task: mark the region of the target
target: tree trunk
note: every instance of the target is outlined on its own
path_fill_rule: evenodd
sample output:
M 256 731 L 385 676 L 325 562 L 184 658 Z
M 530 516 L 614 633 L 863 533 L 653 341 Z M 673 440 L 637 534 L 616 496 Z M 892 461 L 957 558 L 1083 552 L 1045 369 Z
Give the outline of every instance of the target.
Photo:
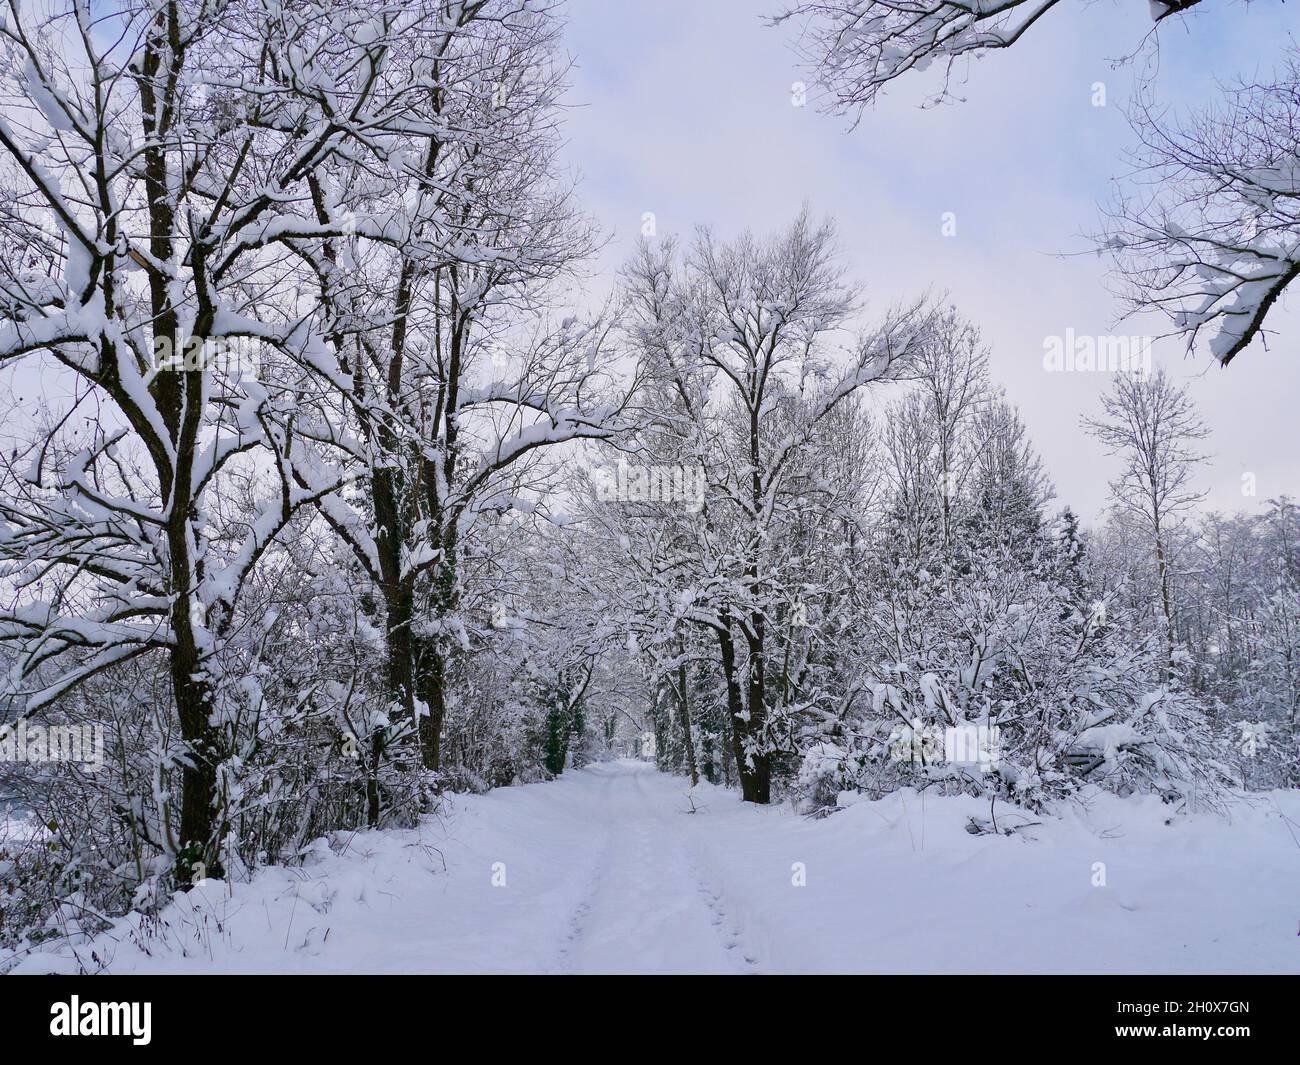
M 691 780 L 693 787 L 699 783 L 699 775 L 696 760 L 688 697 L 687 670 L 686 664 L 683 660 L 678 667 L 678 694 L 680 714 L 680 719 L 683 730 L 687 763 Z
M 448 704 L 449 689 L 452 683 L 456 646 L 448 642 L 445 635 L 445 623 L 453 617 L 460 604 L 457 568 L 458 560 L 458 542 L 453 530 L 442 542 L 442 557 L 434 572 L 430 593 L 430 609 L 439 628 L 433 638 L 419 639 L 415 646 L 418 690 L 428 714 L 420 719 L 419 739 L 423 765 L 427 770 L 438 771 L 441 765 L 441 740 Z
M 385 626 L 386 681 L 389 697 L 402 718 L 410 720 L 418 734 L 420 724 L 415 707 L 415 668 L 413 640 L 414 592 L 411 580 L 402 572 L 403 516 L 400 504 L 401 486 L 393 469 L 377 469 L 371 481 L 372 500 L 378 533 L 376 543 L 386 617 Z M 377 730 L 371 741 L 371 780 L 368 784 L 368 819 L 381 817 L 376 777 L 386 748 L 382 730 Z
M 447 659 L 435 640 L 419 640 L 417 646 L 417 660 L 419 664 L 417 680 L 421 701 L 425 704 L 426 714 L 420 718 L 419 737 L 421 755 L 424 767 L 433 771 L 439 770 L 441 765 L 441 738 L 447 707 Z
M 217 771 L 222 757 L 219 733 L 213 726 L 214 696 L 210 679 L 204 670 L 194 636 L 188 596 L 178 596 L 172 612 L 176 640 L 169 662 L 174 697 L 186 754 L 181 776 L 181 807 L 175 870 L 177 888 L 187 890 L 202 878 L 224 876 L 219 849 L 225 826 L 217 817 L 218 798 Z
M 747 702 L 749 734 L 762 742 L 766 722 L 765 679 L 765 621 L 759 612 L 750 617 L 753 634 L 749 639 L 749 668 Z M 746 800 L 762 804 L 770 803 L 770 785 L 771 755 L 765 750 L 752 756 L 752 787 L 753 797 Z
M 1174 631 L 1168 575 L 1168 564 L 1162 536 L 1157 526 L 1155 544 L 1162 609 L 1164 619 L 1167 668 L 1169 678 L 1172 679 L 1174 674 Z
M 718 632 L 723 671 L 727 689 L 728 713 L 731 722 L 732 746 L 741 785 L 743 801 L 766 804 L 770 801 L 770 757 L 765 754 L 746 754 L 746 740 L 755 732 L 755 723 L 752 719 L 752 711 L 746 715 L 745 696 L 737 674 L 734 643 L 726 618 Z M 753 678 L 751 673 L 750 694 L 753 690 Z
M 367 815 L 367 827 L 378 827 L 382 819 L 382 797 L 379 779 L 379 772 L 383 757 L 385 747 L 382 729 L 376 729 L 371 738 L 366 785 Z

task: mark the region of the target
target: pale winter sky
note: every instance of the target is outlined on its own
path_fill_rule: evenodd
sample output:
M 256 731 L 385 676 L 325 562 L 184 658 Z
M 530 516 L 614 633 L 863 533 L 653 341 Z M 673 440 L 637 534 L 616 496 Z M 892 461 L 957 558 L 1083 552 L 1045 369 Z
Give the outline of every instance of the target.
M 967 102 L 922 110 L 930 75 L 906 78 L 850 133 L 845 121 L 791 102 L 791 84 L 800 78 L 791 48 L 795 27 L 769 28 L 762 21 L 782 0 L 570 0 L 567 44 L 576 60 L 567 126 L 569 164 L 581 174 L 580 200 L 612 236 L 602 262 L 606 276 L 626 258 L 639 234 L 643 212 L 655 212 L 658 233 L 687 235 L 703 222 L 729 236 L 747 227 L 763 233 L 786 225 L 806 199 L 817 213 L 835 217 L 848 261 L 878 310 L 908 294 L 943 290 L 985 332 L 994 376 L 1018 406 L 1058 490 L 1058 504 L 1069 503 L 1091 524 L 1099 517 L 1115 466 L 1078 427 L 1080 415 L 1096 413 L 1105 373 L 1045 373 L 1042 361 L 1046 336 L 1156 333 L 1160 326 L 1116 322 L 1121 306 L 1106 287 L 1106 261 L 1080 253 L 1134 141 L 1123 114 L 1136 68 L 1114 62 L 1138 49 L 1152 27 L 1145 2 L 1105 0 L 1054 11 L 1015 48 L 975 62 L 959 91 Z M 1283 306 L 1268 352 L 1253 346 L 1224 371 L 1203 355 L 1188 360 L 1175 340 L 1156 345 L 1156 357 L 1190 385 L 1213 434 L 1205 446 L 1216 456 L 1200 474 L 1208 508 L 1255 511 L 1270 495 L 1299 495 L 1300 316 Z M 1161 102 L 1183 105 L 1215 97 L 1215 81 L 1269 72 L 1295 27 L 1294 4 L 1257 0 L 1249 5 L 1218 3 L 1161 27 L 1155 82 Z M 956 213 L 956 236 L 942 236 L 943 213 Z M 1105 82 L 1107 106 L 1093 107 L 1093 85 Z M 1255 474 L 1257 496 L 1243 496 L 1244 473 Z

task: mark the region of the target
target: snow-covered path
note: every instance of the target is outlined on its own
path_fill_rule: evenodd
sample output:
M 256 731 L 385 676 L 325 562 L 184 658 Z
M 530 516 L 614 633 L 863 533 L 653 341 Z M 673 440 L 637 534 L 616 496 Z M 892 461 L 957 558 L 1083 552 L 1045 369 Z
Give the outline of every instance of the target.
M 806 972 L 1300 972 L 1300 792 L 1274 793 L 1233 811 L 1231 823 L 1209 814 L 1176 818 L 1157 800 L 1096 795 L 1089 806 L 1005 837 L 967 834 L 967 818 L 989 813 L 985 803 L 899 792 L 878 802 L 857 802 L 821 821 L 800 817 L 788 809 L 747 807 L 731 792 L 658 773 L 644 763 L 623 761 L 567 772 L 557 781 L 453 798 L 445 815 L 416 830 L 345 834 L 317 841 L 301 867 L 264 869 L 249 883 L 204 885 L 169 906 L 156 926 L 132 917 L 90 943 L 49 947 L 16 960 L 15 971 L 212 972 L 314 972 L 745 973 Z M 1032 820 L 1008 807 L 997 814 L 1003 826 Z
M 599 820 L 603 841 L 590 892 L 575 911 L 572 938 L 563 952 L 563 970 L 578 973 L 645 972 L 737 973 L 745 969 L 735 938 L 725 931 L 721 915 L 699 879 L 688 851 L 681 817 L 673 814 L 680 798 L 680 786 L 670 778 L 650 772 L 638 762 L 594 767 L 585 778 L 598 792 L 591 813 Z

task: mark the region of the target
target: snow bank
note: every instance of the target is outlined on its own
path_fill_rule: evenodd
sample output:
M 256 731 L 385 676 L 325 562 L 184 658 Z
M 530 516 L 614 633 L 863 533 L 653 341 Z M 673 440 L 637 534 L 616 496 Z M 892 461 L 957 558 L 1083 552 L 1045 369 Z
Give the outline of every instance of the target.
M 809 820 L 787 809 L 744 806 L 729 792 L 658 774 L 639 762 L 620 762 L 567 772 L 562 780 L 452 799 L 445 814 L 416 830 L 349 834 L 314 843 L 300 868 L 270 868 L 243 884 L 208 883 L 172 903 L 156 922 L 133 916 L 91 942 L 57 944 L 7 961 L 15 972 L 522 972 L 1295 972 L 1300 898 L 1300 792 L 1275 793 L 1235 808 L 1229 820 L 1209 814 L 1176 817 L 1153 798 L 1123 800 L 1100 792 L 1085 806 L 1039 824 L 1012 808 L 995 809 L 1000 829 L 1018 826 L 1011 835 L 971 835 L 966 825 L 989 816 L 986 802 L 901 791 L 877 802 L 850 799 L 827 819 Z

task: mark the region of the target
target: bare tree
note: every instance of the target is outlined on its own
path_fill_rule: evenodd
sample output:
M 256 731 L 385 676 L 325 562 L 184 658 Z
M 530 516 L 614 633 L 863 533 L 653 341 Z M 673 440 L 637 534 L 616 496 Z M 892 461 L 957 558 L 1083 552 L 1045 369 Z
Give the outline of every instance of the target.
M 673 625 L 678 618 L 705 629 L 717 643 L 717 660 L 725 687 L 733 750 L 746 802 L 770 801 L 773 705 L 780 705 L 774 680 L 784 674 L 783 623 L 796 598 L 792 530 L 809 507 L 832 490 L 807 459 L 830 415 L 860 387 L 897 376 L 932 334 L 932 313 L 919 303 L 893 312 L 879 328 L 860 338 L 844 367 L 833 356 L 831 338 L 850 325 L 859 303 L 837 263 L 832 225 L 815 223 L 805 211 L 788 229 L 764 241 L 748 233 L 727 244 L 702 229 L 683 259 L 669 242 L 659 251 L 645 247 L 627 270 L 635 343 L 649 377 L 663 383 L 673 404 L 661 415 L 684 435 L 683 452 L 701 469 L 705 489 L 696 520 L 680 519 L 680 535 L 659 538 L 667 557 L 644 554 L 644 540 L 635 549 L 642 580 L 662 588 L 670 577 L 678 582 L 684 594 L 661 593 Z
M 22 470 L 4 492 L 3 559 L 19 592 L 0 617 L 0 635 L 20 649 L 6 695 L 19 716 L 35 713 L 101 672 L 149 651 L 166 655 L 181 735 L 179 813 L 164 844 L 184 887 L 196 876 L 220 874 L 230 790 L 222 767 L 230 748 L 218 654 L 242 588 L 265 551 L 298 510 L 339 487 L 346 475 L 328 461 L 338 444 L 331 425 L 317 415 L 315 378 L 339 373 L 295 286 L 300 246 L 339 231 L 313 211 L 311 179 L 338 153 L 375 159 L 375 133 L 400 127 L 410 106 L 410 83 L 380 78 L 396 41 L 439 12 L 384 5 L 148 2 L 98 17 L 80 1 L 43 13 L 12 2 L 0 30 L 7 59 L 0 136 L 6 187 L 0 229 L 8 253 L 0 273 L 0 365 L 33 360 L 75 383 L 75 400 L 61 420 L 35 430 Z M 266 471 L 259 505 L 232 539 L 215 537 L 220 481 L 242 461 Z M 81 407 L 95 412 L 84 435 L 70 416 Z
M 1300 272 L 1295 204 L 1300 193 L 1297 107 L 1300 68 L 1293 44 L 1286 49 L 1282 71 L 1270 80 L 1244 83 L 1227 93 L 1224 103 L 1179 125 L 1141 99 L 1130 118 L 1138 138 L 1136 190 L 1121 199 L 1098 246 L 1114 253 L 1132 308 L 1163 311 L 1191 348 L 1204 328 L 1212 327 L 1211 352 L 1224 366 L 1261 334 L 1269 311 Z M 802 24 L 798 47 L 812 75 L 829 93 L 828 109 L 858 122 L 887 86 L 906 74 L 940 63 L 946 76 L 933 101 L 949 100 L 954 64 L 1017 44 L 1060 0 L 1004 0 L 989 4 L 958 0 L 810 0 L 792 7 L 772 20 Z M 1155 24 L 1195 7 L 1200 0 L 1154 0 L 1149 7 Z
M 1300 55 L 1291 47 L 1281 72 L 1269 80 L 1240 84 L 1229 92 L 1226 102 L 1176 123 L 1144 102 L 1133 110 L 1133 125 L 1141 140 L 1136 159 L 1139 181 L 1151 191 L 1125 197 L 1113 208 L 1100 244 L 1112 251 L 1132 309 L 1163 312 L 1191 348 L 1203 330 L 1211 332 L 1209 350 L 1224 366 L 1265 332 L 1265 322 L 1274 305 L 1300 274 Z
M 1112 505 L 1120 516 L 1133 522 L 1147 536 L 1154 561 L 1158 592 L 1158 604 L 1171 670 L 1173 666 L 1177 623 L 1171 592 L 1171 552 L 1175 536 L 1191 509 L 1204 497 L 1190 486 L 1198 463 L 1206 457 L 1193 446 L 1209 435 L 1186 388 L 1173 383 L 1161 366 L 1149 375 L 1119 375 L 1102 400 L 1104 415 L 1096 419 L 1083 419 L 1084 428 L 1124 463 L 1120 476 L 1111 483 Z
M 918 349 L 913 371 L 934 436 L 935 460 L 937 466 L 941 545 L 946 555 L 952 548 L 954 498 L 963 489 L 968 463 L 958 454 L 968 424 L 989 401 L 988 370 L 988 353 L 976 328 L 961 318 L 955 308 L 949 307 L 937 318 L 930 342 Z
M 792 5 L 772 19 L 773 23 L 795 22 L 801 25 L 799 49 L 816 77 L 831 92 L 831 109 L 860 118 L 863 111 L 874 103 L 885 87 L 902 75 L 941 63 L 946 71 L 943 86 L 934 100 L 948 99 L 953 65 L 959 60 L 1012 47 L 1052 10 L 1061 5 L 1061 0 L 996 0 L 990 4 L 972 0 L 809 0 Z M 1196 6 L 1201 0 L 1152 0 L 1149 11 L 1155 23 Z
M 481 518 L 531 507 L 543 485 L 539 459 L 547 451 L 580 439 L 604 439 L 617 431 L 621 403 L 610 391 L 608 320 L 553 314 L 557 287 L 596 246 L 592 226 L 573 209 L 568 189 L 558 178 L 556 110 L 566 71 L 556 56 L 558 24 L 548 7 L 516 0 L 487 0 L 451 8 L 454 18 L 432 18 L 423 40 L 408 32 L 402 54 L 429 69 L 419 91 L 419 107 L 389 139 L 389 172 L 377 178 L 365 161 L 341 160 L 312 185 L 318 221 L 347 231 L 326 241 L 314 268 L 324 331 L 348 375 L 334 380 L 362 491 L 320 497 L 320 513 L 350 547 L 379 594 L 395 717 L 415 726 L 424 767 L 438 769 L 443 720 L 456 683 L 455 660 L 466 641 L 463 558 Z M 423 4 L 433 16 L 442 4 Z

